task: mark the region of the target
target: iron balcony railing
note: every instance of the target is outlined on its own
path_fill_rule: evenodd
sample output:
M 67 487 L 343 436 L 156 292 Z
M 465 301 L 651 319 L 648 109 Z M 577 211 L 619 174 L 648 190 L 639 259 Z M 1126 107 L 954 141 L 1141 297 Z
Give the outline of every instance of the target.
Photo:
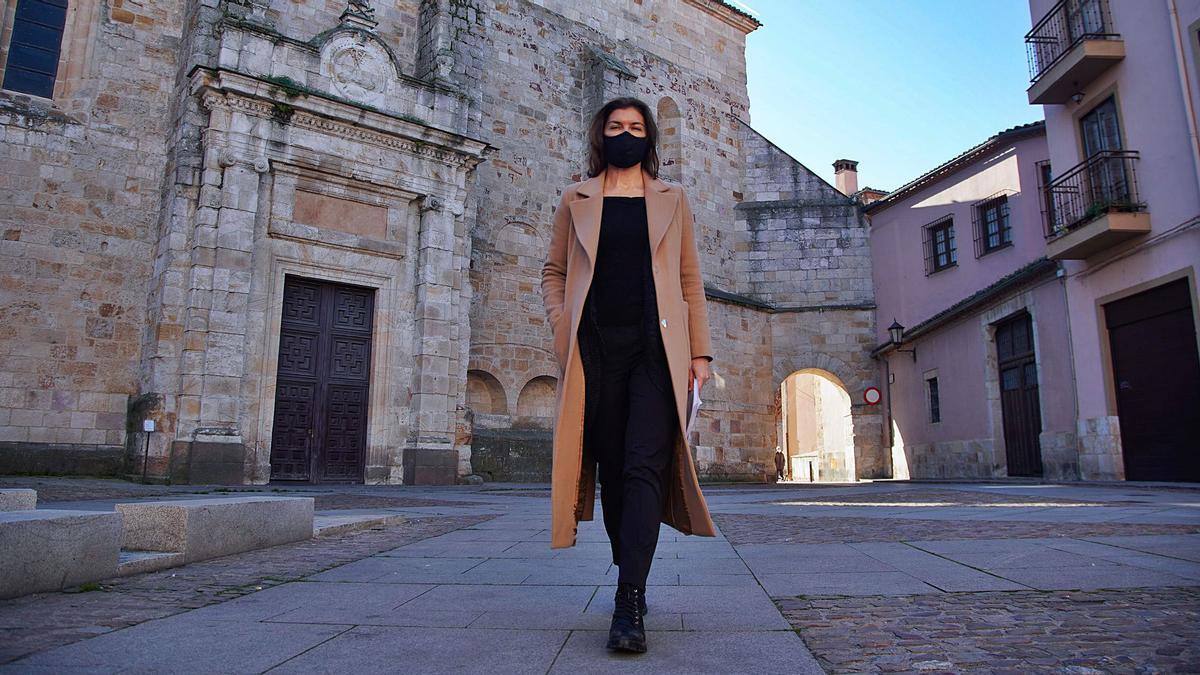
M 1025 35 L 1030 78 L 1030 82 L 1035 82 L 1077 44 L 1086 39 L 1118 39 L 1120 35 L 1112 31 L 1112 22 L 1107 0 L 1061 0 Z
M 1133 212 L 1145 210 L 1145 204 L 1139 200 L 1135 168 L 1139 156 L 1136 151 L 1122 150 L 1099 151 L 1054 180 L 1045 188 L 1043 218 L 1047 238 L 1054 238 L 1112 211 Z

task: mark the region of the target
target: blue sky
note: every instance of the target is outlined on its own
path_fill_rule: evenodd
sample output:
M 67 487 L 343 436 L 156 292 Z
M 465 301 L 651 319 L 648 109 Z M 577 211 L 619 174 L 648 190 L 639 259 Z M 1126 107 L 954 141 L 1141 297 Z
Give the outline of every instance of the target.
M 1043 118 L 1041 107 L 1028 105 L 1025 92 L 1028 82 L 1023 37 L 1031 25 L 1027 0 L 740 0 L 734 4 L 746 6 L 765 24 L 746 38 L 751 126 L 819 175 L 832 183 L 832 162 L 840 157 L 859 161 L 859 185 L 892 190 L 1002 129 Z

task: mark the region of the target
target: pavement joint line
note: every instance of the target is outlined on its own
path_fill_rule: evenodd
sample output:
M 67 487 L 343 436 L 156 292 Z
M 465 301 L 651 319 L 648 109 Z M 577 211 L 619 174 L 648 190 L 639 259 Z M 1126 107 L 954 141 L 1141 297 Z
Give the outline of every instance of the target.
M 984 569 L 979 568 L 969 564 L 949 558 L 936 552 L 922 548 L 908 541 L 902 541 L 901 543 L 917 550 L 947 561 L 1004 581 L 1016 584 L 1030 590 L 1040 590 L 1022 583 L 1001 576 Z M 978 540 L 952 540 L 955 541 L 980 541 Z M 931 582 L 923 582 L 935 587 Z M 953 591 L 942 591 L 948 593 L 956 593 Z
M 588 601 L 585 605 L 583 612 L 586 613 L 589 608 L 598 595 L 600 586 L 598 584 L 593 591 L 592 595 L 588 597 Z
M 1093 539 L 1081 538 L 1077 541 L 1081 541 L 1108 546 L 1119 549 L 1150 555 L 1157 556 L 1168 559 L 1197 564 L 1200 564 L 1198 561 L 1190 559 L 1158 553 L 1150 552 L 1109 542 L 1097 541 Z
M 358 627 L 357 625 L 349 625 L 346 629 L 304 650 L 266 669 L 263 673 L 267 673 L 277 669 L 289 662 L 303 655 L 308 653 L 317 648 L 337 638 Z M 328 625 L 347 625 L 345 624 L 325 624 Z
M 551 661 L 546 670 L 547 675 L 552 672 L 555 664 L 565 648 L 566 645 L 570 640 L 576 629 L 568 629 L 567 634 L 563 640 Z

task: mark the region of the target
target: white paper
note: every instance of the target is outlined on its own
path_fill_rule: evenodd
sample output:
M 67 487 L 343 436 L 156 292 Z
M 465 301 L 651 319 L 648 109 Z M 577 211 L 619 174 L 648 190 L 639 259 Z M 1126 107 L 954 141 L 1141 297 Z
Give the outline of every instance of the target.
M 687 411 L 687 420 L 685 436 L 690 436 L 693 429 L 697 414 L 702 402 L 699 396 L 699 384 L 697 379 L 693 378 L 691 390 L 692 394 Z

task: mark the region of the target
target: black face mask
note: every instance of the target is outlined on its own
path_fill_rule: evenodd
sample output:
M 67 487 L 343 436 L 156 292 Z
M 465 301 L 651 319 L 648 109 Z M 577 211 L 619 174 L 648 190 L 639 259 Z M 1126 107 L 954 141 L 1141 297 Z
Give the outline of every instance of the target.
M 607 162 L 622 168 L 627 168 L 635 165 L 642 161 L 646 154 L 648 141 L 647 137 L 636 137 L 627 130 L 617 136 L 604 136 L 604 151 Z

